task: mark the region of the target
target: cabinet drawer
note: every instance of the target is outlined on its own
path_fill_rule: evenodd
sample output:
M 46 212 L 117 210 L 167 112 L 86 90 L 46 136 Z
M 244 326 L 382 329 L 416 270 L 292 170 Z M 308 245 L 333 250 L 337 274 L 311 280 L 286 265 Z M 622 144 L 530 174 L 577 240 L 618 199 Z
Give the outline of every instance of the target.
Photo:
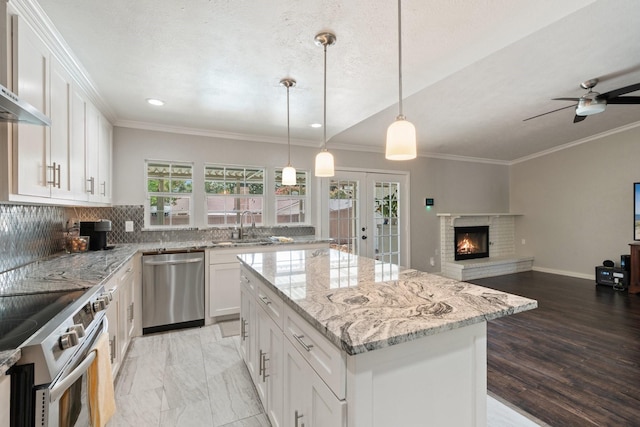
M 247 294 L 255 298 L 257 292 L 256 289 L 257 281 L 245 268 L 241 268 L 240 277 L 240 283 L 242 287 L 244 287 Z
M 239 261 L 237 258 L 238 252 L 234 251 L 234 252 L 221 251 L 211 250 L 210 253 L 210 264 L 231 263 L 238 263 L 239 265 Z
M 282 299 L 264 284 L 258 281 L 256 288 L 256 304 L 262 307 L 273 320 L 280 330 L 282 330 L 284 325 L 284 305 Z
M 346 398 L 346 360 L 341 350 L 332 343 L 292 309 L 287 306 L 285 312 L 285 327 L 284 332 L 286 337 L 308 362 L 314 370 L 340 400 Z

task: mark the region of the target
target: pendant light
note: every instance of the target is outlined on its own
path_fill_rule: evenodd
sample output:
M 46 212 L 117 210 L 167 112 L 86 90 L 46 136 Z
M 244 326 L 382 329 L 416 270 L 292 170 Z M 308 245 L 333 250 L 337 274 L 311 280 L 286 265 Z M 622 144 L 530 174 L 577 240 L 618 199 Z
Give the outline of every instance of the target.
M 402 93 L 402 53 L 401 30 L 401 0 L 398 0 L 398 36 L 399 82 L 399 114 L 396 118 L 396 121 L 389 126 L 387 130 L 386 148 L 385 157 L 390 160 L 408 160 L 416 158 L 416 131 L 414 126 L 411 122 L 407 121 L 403 114 Z
M 335 44 L 336 38 L 334 34 L 327 32 L 317 34 L 314 39 L 316 44 L 324 47 L 324 93 L 323 97 L 324 107 L 323 106 L 324 114 L 323 118 L 324 142 L 322 151 L 317 154 L 315 161 L 315 177 L 330 177 L 334 176 L 334 159 L 332 154 L 326 148 L 327 141 L 326 134 L 326 114 L 327 106 L 326 108 L 327 69 L 327 46 Z
M 286 167 L 282 171 L 282 185 L 296 185 L 296 169 L 291 166 L 291 151 L 290 134 L 289 93 L 289 89 L 295 86 L 296 82 L 295 80 L 285 78 L 280 81 L 281 85 L 286 87 L 287 93 L 287 128 L 288 150 L 288 162 Z

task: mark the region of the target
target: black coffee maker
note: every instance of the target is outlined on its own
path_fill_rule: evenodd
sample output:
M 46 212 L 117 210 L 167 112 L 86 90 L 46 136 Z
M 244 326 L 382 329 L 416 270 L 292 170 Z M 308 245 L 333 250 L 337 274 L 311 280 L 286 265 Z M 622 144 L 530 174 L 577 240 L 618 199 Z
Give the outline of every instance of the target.
M 89 245 L 89 249 L 94 251 L 99 250 L 112 249 L 113 247 L 107 246 L 107 233 L 112 230 L 112 224 L 110 220 L 100 220 L 96 221 L 80 221 L 80 235 L 90 237 Z

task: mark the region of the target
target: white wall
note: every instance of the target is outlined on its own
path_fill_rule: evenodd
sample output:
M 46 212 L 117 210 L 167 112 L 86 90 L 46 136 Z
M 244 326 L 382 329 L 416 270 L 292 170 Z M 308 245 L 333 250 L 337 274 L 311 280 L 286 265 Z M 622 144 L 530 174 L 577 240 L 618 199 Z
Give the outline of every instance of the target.
M 393 171 L 410 171 L 411 191 L 410 227 L 411 231 L 411 267 L 426 271 L 440 271 L 440 260 L 437 254 L 440 244 L 438 212 L 507 212 L 509 205 L 509 166 L 428 158 L 420 158 L 406 162 L 387 161 L 382 153 L 370 153 L 339 150 L 332 150 L 337 167 Z M 153 159 L 195 162 L 194 182 L 202 181 L 203 163 L 216 163 L 264 166 L 268 168 L 285 166 L 287 149 L 285 145 L 246 141 L 226 140 L 202 136 L 186 135 L 116 127 L 114 133 L 114 205 L 132 205 L 145 204 L 144 159 Z M 297 168 L 313 172 L 314 157 L 320 149 L 292 146 L 292 164 Z M 427 212 L 424 206 L 424 200 L 427 196 L 435 199 L 435 207 Z M 203 200 L 196 200 L 196 212 L 204 212 Z M 314 218 L 317 214 L 316 196 L 312 196 L 312 209 Z M 430 257 L 434 257 L 434 266 L 430 266 Z M 313 224 L 319 224 L 316 218 Z
M 640 182 L 640 127 L 631 129 L 511 166 L 510 189 L 510 199 L 511 211 L 525 214 L 516 221 L 516 246 L 518 254 L 535 256 L 534 269 L 588 278 L 594 278 L 594 268 L 607 258 L 619 263 L 621 254 L 629 254 L 628 244 L 633 240 L 633 182 Z M 526 239 L 526 244 L 522 246 L 521 239 Z

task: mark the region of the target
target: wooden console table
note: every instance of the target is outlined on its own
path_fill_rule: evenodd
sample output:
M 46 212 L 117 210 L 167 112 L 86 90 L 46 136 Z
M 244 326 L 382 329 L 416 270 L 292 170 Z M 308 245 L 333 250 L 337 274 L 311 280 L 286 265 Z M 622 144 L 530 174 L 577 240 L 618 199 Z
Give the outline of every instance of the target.
M 631 243 L 630 246 L 631 253 L 630 260 L 630 281 L 628 291 L 630 293 L 640 293 L 640 242 L 638 243 Z

